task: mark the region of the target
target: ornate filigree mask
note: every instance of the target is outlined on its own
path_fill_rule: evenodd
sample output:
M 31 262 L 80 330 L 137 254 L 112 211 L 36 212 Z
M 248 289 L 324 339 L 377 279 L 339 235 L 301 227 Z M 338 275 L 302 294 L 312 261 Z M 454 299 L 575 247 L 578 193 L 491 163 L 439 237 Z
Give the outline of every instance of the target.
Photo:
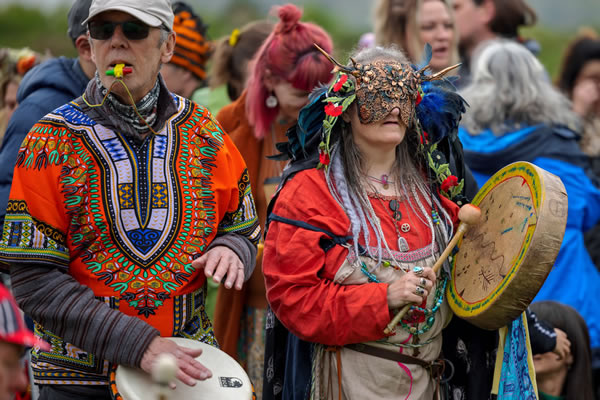
M 356 97 L 360 123 L 368 124 L 380 121 L 386 118 L 394 108 L 399 108 L 401 121 L 408 127 L 411 122 L 419 92 L 418 88 L 420 83 L 419 74 L 410 65 L 392 61 L 379 60 L 366 65 L 357 64 L 355 67 L 357 71 L 356 78 Z

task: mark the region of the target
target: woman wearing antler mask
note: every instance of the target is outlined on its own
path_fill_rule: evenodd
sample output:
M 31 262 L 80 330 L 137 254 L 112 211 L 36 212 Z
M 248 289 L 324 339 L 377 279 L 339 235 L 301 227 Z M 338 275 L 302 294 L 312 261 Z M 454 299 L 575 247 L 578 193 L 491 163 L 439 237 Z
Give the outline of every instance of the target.
M 360 51 L 349 66 L 342 66 L 333 60 L 339 72 L 331 85 L 314 91 L 310 102 L 301 112 L 297 126 L 288 131 L 288 146 L 279 148 L 292 159 L 271 209 L 269 230 L 266 237 L 263 266 L 268 299 L 274 313 L 266 322 L 269 330 L 276 316 L 294 336 L 311 343 L 311 385 L 306 389 L 299 387 L 298 376 L 284 382 L 282 392 L 307 390 L 314 398 L 343 399 L 432 399 L 441 375 L 441 332 L 451 316 L 445 297 L 447 271 L 437 275 L 430 268 L 453 234 L 459 203 L 464 202 L 463 180 L 452 174 L 436 144 L 441 141 L 454 142 L 458 122 L 465 104 L 443 77 L 445 71 L 435 75 L 414 69 L 399 51 L 379 47 Z M 396 309 L 412 304 L 412 310 L 389 336 L 384 331 Z M 272 368 L 279 354 L 266 352 L 267 381 L 278 374 Z M 291 352 L 294 345 L 275 351 Z

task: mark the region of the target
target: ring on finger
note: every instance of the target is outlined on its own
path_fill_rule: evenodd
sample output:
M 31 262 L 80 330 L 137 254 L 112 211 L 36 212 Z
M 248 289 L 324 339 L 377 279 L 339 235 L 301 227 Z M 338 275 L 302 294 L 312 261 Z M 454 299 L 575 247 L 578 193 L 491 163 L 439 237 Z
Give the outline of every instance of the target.
M 423 274 L 424 270 L 422 267 L 417 266 L 413 268 L 413 273 L 418 276 L 421 276 Z
M 425 288 L 427 283 L 426 279 L 422 277 L 421 277 L 419 282 L 419 286 L 422 286 L 420 287 Z
M 423 297 L 425 293 L 425 289 L 419 286 L 418 285 L 415 289 L 415 294 L 419 296 Z

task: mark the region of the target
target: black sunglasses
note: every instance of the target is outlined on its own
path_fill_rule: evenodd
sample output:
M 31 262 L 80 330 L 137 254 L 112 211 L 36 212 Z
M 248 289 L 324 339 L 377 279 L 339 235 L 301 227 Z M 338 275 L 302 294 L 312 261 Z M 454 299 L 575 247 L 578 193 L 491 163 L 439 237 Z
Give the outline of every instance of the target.
M 141 40 L 147 38 L 149 34 L 150 27 L 142 22 L 136 21 L 112 22 L 108 21 L 90 21 L 88 24 L 88 28 L 91 38 L 98 40 L 107 40 L 111 38 L 117 26 L 121 26 L 121 28 L 125 37 L 130 40 Z

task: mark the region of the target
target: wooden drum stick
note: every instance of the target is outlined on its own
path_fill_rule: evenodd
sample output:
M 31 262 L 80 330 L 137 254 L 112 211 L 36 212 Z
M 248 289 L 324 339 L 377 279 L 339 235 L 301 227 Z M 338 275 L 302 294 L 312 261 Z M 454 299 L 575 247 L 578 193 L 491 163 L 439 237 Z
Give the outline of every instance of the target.
M 466 204 L 460 208 L 458 216 L 460 223 L 455 234 L 433 267 L 433 272 L 437 275 L 444 262 L 449 256 L 460 239 L 464 236 L 470 225 L 474 225 L 478 223 L 481 215 L 481 210 L 476 206 L 470 204 Z M 386 335 L 393 331 L 400 321 L 409 310 L 412 304 L 407 304 L 400 310 L 386 327 L 384 331 Z

